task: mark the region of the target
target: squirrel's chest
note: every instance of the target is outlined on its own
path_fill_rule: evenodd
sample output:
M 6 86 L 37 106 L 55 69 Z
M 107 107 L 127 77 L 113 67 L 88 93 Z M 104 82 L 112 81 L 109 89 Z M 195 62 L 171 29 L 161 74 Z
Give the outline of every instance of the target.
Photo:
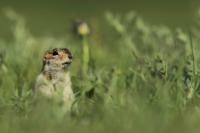
M 55 89 L 54 90 L 60 89 L 64 89 L 68 87 L 71 87 L 71 80 L 69 74 L 63 74 L 61 75 L 57 75 L 56 77 L 49 81 L 51 86 Z
M 64 73 L 66 74 L 59 73 L 61 74 L 57 73 L 59 74 L 52 76 L 52 79 L 48 81 L 47 80 L 48 84 L 52 87 L 50 88 L 53 88 L 53 90 L 58 90 L 65 89 L 70 87 L 71 89 L 71 79 L 69 73 Z
M 54 75 L 51 80 L 48 80 L 44 75 L 40 75 L 37 80 L 36 85 L 36 90 L 41 93 L 47 96 L 48 96 L 52 97 L 51 96 L 57 93 L 61 93 L 64 94 L 65 98 L 68 95 L 73 95 L 73 92 L 71 86 L 71 80 L 70 75 L 69 73 L 66 73 L 62 74 Z

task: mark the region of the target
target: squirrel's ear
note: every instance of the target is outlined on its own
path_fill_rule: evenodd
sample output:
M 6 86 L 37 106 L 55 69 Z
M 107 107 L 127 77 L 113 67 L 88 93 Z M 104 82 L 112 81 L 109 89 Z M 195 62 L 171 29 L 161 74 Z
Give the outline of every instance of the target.
M 46 60 L 53 59 L 53 53 L 51 52 L 46 52 L 44 56 L 43 60 Z

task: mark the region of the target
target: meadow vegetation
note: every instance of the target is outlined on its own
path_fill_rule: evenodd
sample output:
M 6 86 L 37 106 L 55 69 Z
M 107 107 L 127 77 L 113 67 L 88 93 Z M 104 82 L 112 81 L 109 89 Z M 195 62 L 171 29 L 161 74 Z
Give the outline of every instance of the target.
M 180 27 L 170 28 L 164 25 L 154 25 L 147 22 L 133 11 L 126 14 L 114 14 L 109 12 L 105 13 L 105 18 L 104 27 L 109 40 L 94 40 L 99 35 L 94 31 L 89 35 L 84 38 L 70 36 L 71 32 L 61 37 L 48 36 L 34 37 L 29 31 L 24 18 L 11 10 L 7 10 L 5 15 L 7 16 L 12 28 L 13 36 L 11 41 L 7 41 L 0 37 L 0 132 L 29 133 L 77 132 L 84 133 L 113 132 L 117 133 L 128 132 L 143 133 L 141 132 L 156 133 L 199 132 L 200 112 L 200 55 L 198 52 L 200 49 L 199 41 L 200 25 L 199 15 L 197 15 L 195 21 L 185 27 Z M 39 100 L 35 98 L 33 89 L 36 77 L 40 72 L 42 64 L 42 57 L 45 51 L 57 47 L 66 47 L 70 49 L 74 55 L 74 59 L 70 69 L 72 77 L 73 88 L 76 98 L 71 112 L 63 113 L 59 102 L 53 101 Z M 84 64 L 82 45 L 88 45 L 89 49 L 89 62 Z M 82 75 L 83 64 L 87 66 L 86 75 Z M 91 23 L 91 27 L 96 26 Z

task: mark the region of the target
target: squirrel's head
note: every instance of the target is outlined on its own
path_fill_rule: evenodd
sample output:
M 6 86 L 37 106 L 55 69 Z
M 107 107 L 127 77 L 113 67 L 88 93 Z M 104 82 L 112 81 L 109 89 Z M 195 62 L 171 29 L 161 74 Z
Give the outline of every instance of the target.
M 69 65 L 71 64 L 73 56 L 72 55 L 69 49 L 65 48 L 55 48 L 46 52 L 43 58 L 43 70 L 46 69 L 58 70 L 68 68 Z

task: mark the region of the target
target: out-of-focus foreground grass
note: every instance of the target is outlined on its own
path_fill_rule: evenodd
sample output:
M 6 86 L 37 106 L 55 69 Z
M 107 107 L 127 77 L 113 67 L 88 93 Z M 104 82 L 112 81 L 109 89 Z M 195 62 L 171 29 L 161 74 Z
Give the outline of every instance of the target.
M 7 11 L 6 15 L 12 23 L 14 41 L 5 41 L 2 37 L 0 40 L 0 132 L 28 133 L 75 132 L 85 133 L 108 132 L 146 132 L 151 133 L 160 132 L 176 132 L 199 132 L 200 112 L 199 102 L 200 82 L 199 66 L 200 62 L 199 45 L 200 24 L 198 15 L 196 21 L 185 29 L 177 27 L 173 29 L 160 25 L 152 25 L 145 22 L 146 21 L 133 12 L 121 15 L 109 13 L 105 13 L 105 26 L 112 44 L 109 44 L 101 38 L 101 40 L 94 40 L 99 36 L 94 34 L 88 37 L 88 42 L 90 49 L 90 55 L 89 70 L 87 75 L 84 79 L 80 78 L 80 71 L 82 68 L 82 46 L 80 38 L 75 38 L 71 36 L 65 36 L 58 38 L 51 36 L 36 37 L 32 36 L 25 24 L 25 19 L 12 11 Z M 70 69 L 72 76 L 73 88 L 76 95 L 76 111 L 63 114 L 59 104 L 51 101 L 44 101 L 35 99 L 33 91 L 34 82 L 36 77 L 40 72 L 42 64 L 42 58 L 44 51 L 56 47 L 69 47 L 74 55 L 74 59 Z M 105 44 L 102 47 L 97 41 Z

